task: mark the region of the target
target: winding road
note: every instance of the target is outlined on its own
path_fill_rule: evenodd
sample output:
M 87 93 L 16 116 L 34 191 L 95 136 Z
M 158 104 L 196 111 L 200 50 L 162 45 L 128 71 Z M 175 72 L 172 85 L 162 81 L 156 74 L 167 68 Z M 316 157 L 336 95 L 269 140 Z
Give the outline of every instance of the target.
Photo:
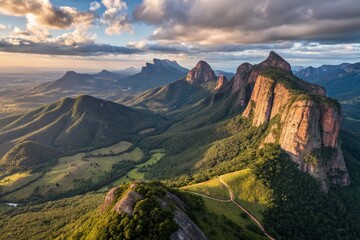
M 225 200 L 212 197 L 198 193 L 190 191 L 187 192 L 189 192 L 195 195 L 196 195 L 213 200 L 220 202 L 231 202 L 233 203 L 244 212 L 251 218 L 253 222 L 255 222 L 262 231 L 267 238 L 271 240 L 275 240 L 275 238 L 271 237 L 266 231 L 264 227 L 258 219 L 241 205 L 237 202 L 236 202 L 234 193 L 231 188 L 227 183 L 223 181 L 222 177 L 219 177 L 220 182 L 227 188 L 229 192 L 230 198 L 229 200 Z

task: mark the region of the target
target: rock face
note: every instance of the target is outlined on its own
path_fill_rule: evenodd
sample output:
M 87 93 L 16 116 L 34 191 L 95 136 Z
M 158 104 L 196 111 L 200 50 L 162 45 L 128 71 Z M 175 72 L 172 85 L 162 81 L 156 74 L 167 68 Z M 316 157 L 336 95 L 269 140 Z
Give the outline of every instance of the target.
M 227 82 L 227 78 L 224 76 L 220 76 L 217 81 L 217 87 L 216 85 L 215 90 L 220 90 L 224 88 L 226 86 Z
M 238 68 L 236 73 L 231 84 L 232 84 L 231 90 L 231 94 L 237 94 L 237 104 L 243 107 L 246 107 L 251 97 L 256 80 L 260 73 L 265 69 L 270 67 L 274 67 L 282 69 L 284 71 L 291 72 L 291 67 L 289 63 L 288 63 L 281 57 L 274 52 L 270 52 L 268 58 L 259 64 L 255 65 L 252 65 L 248 63 L 241 64 Z
M 330 182 L 342 185 L 349 185 L 349 178 L 338 138 L 341 118 L 341 111 L 339 105 L 331 100 L 323 96 L 324 92 L 317 85 L 312 86 L 294 78 L 288 79 L 288 82 L 271 77 L 262 76 L 258 76 L 251 97 L 250 101 L 243 113 L 243 117 L 251 118 L 254 126 L 259 126 L 269 122 L 273 119 L 272 124 L 267 127 L 270 128 L 269 134 L 265 137 L 264 143 L 278 143 L 284 151 L 288 153 L 293 161 L 296 162 L 301 170 L 308 173 L 320 181 L 322 186 L 323 190 L 327 190 Z M 295 85 L 296 89 L 292 89 Z
M 189 71 L 185 79 L 188 82 L 192 84 L 200 84 L 217 80 L 215 73 L 207 62 L 203 61 L 201 61 L 197 63 L 197 64 L 193 69 Z
M 267 59 L 261 63 L 260 64 L 261 66 L 266 67 L 275 67 L 280 68 L 287 71 L 291 71 L 291 67 L 289 63 L 287 62 L 280 56 L 273 51 L 271 51 Z
M 171 235 L 170 239 L 173 240 L 206 240 L 208 239 L 204 233 L 201 230 L 184 212 L 180 210 L 175 210 L 174 215 L 174 221 L 178 224 L 179 228 L 176 232 Z
M 174 221 L 178 226 L 177 231 L 171 234 L 170 239 L 173 240 L 209 240 L 204 233 L 185 213 L 187 205 L 178 197 L 170 192 L 166 192 L 164 198 L 157 198 L 157 200 L 163 208 L 174 208 L 173 217 Z M 100 208 L 100 213 L 103 213 L 108 210 L 114 211 L 119 214 L 124 213 L 128 214 L 129 216 L 133 216 L 134 206 L 135 208 L 136 203 L 145 198 L 137 192 L 136 193 L 137 182 L 131 184 L 124 194 L 123 192 L 122 197 L 119 196 L 120 188 L 116 187 L 110 190 L 106 196 L 104 201 Z

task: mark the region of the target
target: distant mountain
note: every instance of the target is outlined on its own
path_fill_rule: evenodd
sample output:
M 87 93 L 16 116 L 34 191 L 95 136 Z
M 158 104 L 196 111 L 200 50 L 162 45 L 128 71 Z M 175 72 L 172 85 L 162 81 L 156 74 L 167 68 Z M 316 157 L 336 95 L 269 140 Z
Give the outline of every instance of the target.
M 360 63 L 348 64 L 350 63 L 344 63 L 339 65 L 324 65 L 318 68 L 310 67 L 304 69 L 296 73 L 297 76 L 307 81 L 321 85 L 325 87 L 328 95 L 339 100 L 341 104 L 344 115 L 342 128 L 360 137 Z
M 71 71 L 66 72 L 61 78 L 55 81 L 44 83 L 16 96 L 14 100 L 18 102 L 39 103 L 43 103 L 47 104 L 58 100 L 63 97 L 72 97 L 84 94 L 93 95 L 98 97 L 110 99 L 113 95 L 117 96 L 121 93 L 123 88 L 118 84 L 119 79 L 125 78 L 127 76 L 120 73 L 110 72 L 106 70 L 102 70 L 101 72 L 94 74 L 84 74 Z
M 230 78 L 234 77 L 235 73 L 231 72 L 224 71 L 220 70 L 214 70 L 215 74 L 218 76 L 224 76 L 228 79 L 232 79 Z
M 156 87 L 165 85 L 173 82 L 185 76 L 188 70 L 182 67 L 175 61 L 155 59 L 154 58 L 153 63 L 146 63 L 146 66 L 142 67 L 141 72 L 134 75 L 121 80 L 119 82 L 123 87 L 128 88 L 135 90 L 145 90 Z
M 291 69 L 293 73 L 299 72 L 300 71 L 306 68 L 302 66 L 292 66 Z
M 360 95 L 360 63 L 351 64 L 347 63 L 345 63 L 338 65 L 324 65 L 318 68 L 310 67 L 304 69 L 294 74 L 297 76 L 312 83 L 319 84 L 325 87 L 329 96 L 336 98 L 340 100 Z
M 186 76 L 173 83 L 147 91 L 125 102 L 130 105 L 161 111 L 165 111 L 177 109 L 183 106 L 192 104 L 196 102 L 204 99 L 209 96 L 216 86 L 217 77 L 209 64 L 204 61 L 199 61 L 197 65 L 186 74 Z M 210 87 L 206 89 L 205 85 Z
M 7 159 L 17 159 L 19 158 L 8 152 L 14 152 L 13 146 L 16 150 L 15 153 L 23 151 L 26 156 L 31 158 L 32 154 L 39 151 L 30 151 L 22 150 L 22 147 L 37 149 L 43 149 L 56 148 L 57 152 L 64 153 L 74 151 L 81 149 L 89 149 L 109 145 L 123 139 L 127 136 L 136 135 L 139 131 L 150 128 L 157 128 L 164 122 L 161 118 L 154 114 L 141 110 L 132 109 L 122 105 L 88 96 L 84 95 L 74 99 L 70 98 L 65 98 L 55 103 L 42 107 L 30 112 L 16 117 L 12 117 L 10 122 L 7 118 L 0 120 L 0 157 L 5 156 L 1 162 L 3 167 L 8 166 Z M 36 159 L 27 161 L 41 161 Z M 16 162 L 22 162 L 22 160 L 16 160 Z M 23 144 L 28 141 L 32 143 Z
M 116 71 L 113 72 L 128 76 L 134 75 L 140 72 L 140 70 L 134 67 L 130 67 L 122 70 Z

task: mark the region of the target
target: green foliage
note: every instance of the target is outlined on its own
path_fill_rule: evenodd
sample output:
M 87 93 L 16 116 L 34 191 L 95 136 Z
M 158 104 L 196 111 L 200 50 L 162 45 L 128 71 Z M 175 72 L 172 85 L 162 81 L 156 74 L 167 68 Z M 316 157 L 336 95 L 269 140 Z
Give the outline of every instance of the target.
M 327 194 L 319 191 L 319 185 L 313 178 L 297 169 L 296 164 L 292 162 L 286 154 L 282 154 L 275 146 L 269 146 L 268 148 L 260 151 L 260 155 L 264 155 L 264 158 L 253 165 L 253 169 L 259 179 L 263 180 L 265 185 L 273 190 L 273 201 L 269 208 L 265 211 L 264 218 L 264 224 L 266 228 L 274 230 L 277 234 L 277 239 L 358 239 L 360 235 L 358 225 L 360 222 L 360 218 L 358 214 L 360 207 L 358 200 L 358 195 L 359 191 L 358 187 L 342 188 L 331 188 Z
M 45 145 L 30 141 L 26 141 L 18 144 L 9 151 L 0 161 L 0 167 L 4 170 L 11 173 L 14 172 L 24 171 L 33 169 L 37 169 L 40 167 L 48 166 L 52 164 L 56 160 L 55 157 L 58 153 L 56 149 L 49 147 Z
M 0 238 L 5 240 L 12 239 L 26 240 L 33 239 L 53 239 L 57 236 L 66 232 L 65 226 L 78 220 L 83 221 L 88 213 L 96 209 L 94 206 L 98 206 L 103 200 L 104 196 L 101 194 L 87 194 L 85 195 L 48 202 L 41 204 L 27 205 L 29 204 L 21 205 L 15 208 L 12 208 L 5 214 L 0 217 Z
M 135 203 L 132 215 L 122 212 L 120 214 L 112 210 L 113 205 L 109 207 L 105 212 L 96 212 L 91 215 L 86 222 L 73 225 L 70 236 L 65 234 L 59 238 L 62 239 L 66 239 L 70 238 L 75 239 L 120 239 L 127 240 L 143 238 L 144 239 L 154 240 L 158 239 L 163 240 L 169 239 L 171 233 L 175 232 L 177 229 L 177 225 L 173 219 L 174 210 L 173 207 L 173 203 L 169 202 L 165 199 L 165 193 L 169 189 L 157 182 L 148 182 L 150 183 L 138 182 L 133 190 L 141 195 L 143 198 L 139 200 Z M 130 185 L 126 185 L 120 189 L 117 200 L 111 204 L 115 204 L 118 201 L 130 190 L 126 188 Z M 158 201 L 163 201 L 167 204 L 162 204 Z
M 233 221 L 223 215 L 218 215 L 212 212 L 206 206 L 202 198 L 198 196 L 195 196 L 189 193 L 178 191 L 180 190 L 172 190 L 172 192 L 182 200 L 186 204 L 187 208 L 187 214 L 203 231 L 210 240 L 226 240 L 231 239 L 236 240 L 249 239 L 253 239 L 248 236 L 241 227 Z

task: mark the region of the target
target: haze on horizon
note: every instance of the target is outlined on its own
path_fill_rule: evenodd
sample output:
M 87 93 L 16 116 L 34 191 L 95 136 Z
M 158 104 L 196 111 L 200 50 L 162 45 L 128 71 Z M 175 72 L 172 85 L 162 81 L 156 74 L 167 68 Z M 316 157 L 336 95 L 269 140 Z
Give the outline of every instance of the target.
M 185 67 L 191 67 L 200 59 L 208 61 L 215 69 L 234 70 L 242 62 L 258 62 L 266 56 L 270 50 L 276 51 L 294 66 L 318 66 L 324 64 L 335 64 L 360 61 L 360 5 L 357 0 L 321 0 L 317 1 L 305 0 L 245 0 L 240 2 L 236 0 L 213 1 L 207 0 L 115 0 L 82 1 L 65 0 L 0 0 L 0 72 L 12 69 L 49 69 L 54 70 L 79 69 L 96 71 L 102 69 L 117 70 L 132 66 L 139 67 L 155 58 L 165 58 L 176 60 Z

